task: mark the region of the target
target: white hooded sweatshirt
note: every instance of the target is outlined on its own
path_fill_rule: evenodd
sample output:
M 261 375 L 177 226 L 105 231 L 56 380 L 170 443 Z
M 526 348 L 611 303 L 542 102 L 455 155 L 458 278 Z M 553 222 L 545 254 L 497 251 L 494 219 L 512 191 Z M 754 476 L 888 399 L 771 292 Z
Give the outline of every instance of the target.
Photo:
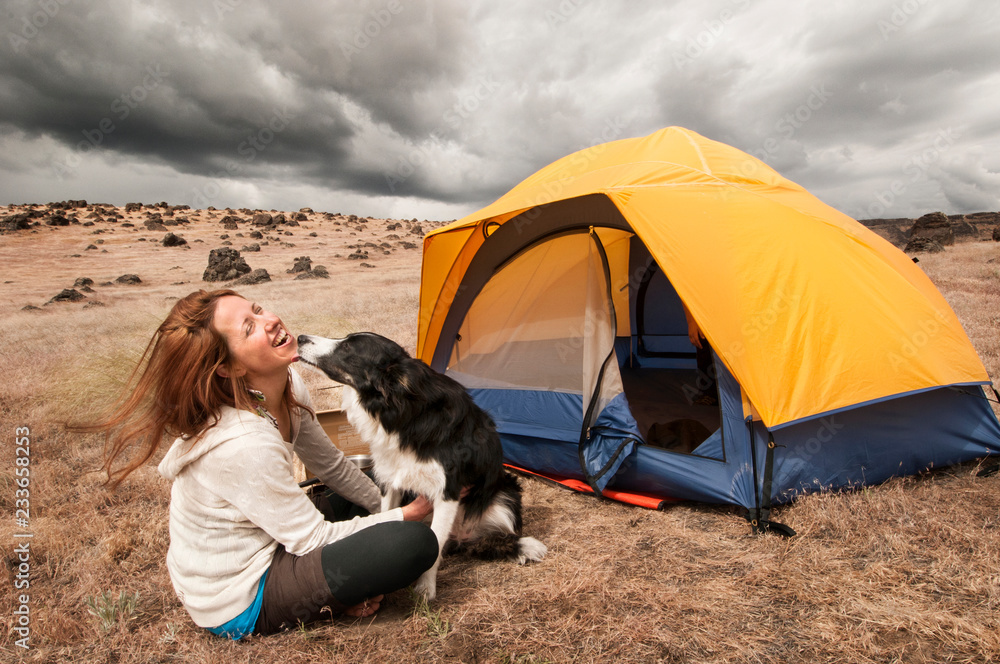
M 292 422 L 291 443 L 285 442 L 273 423 L 254 413 L 224 406 L 218 423 L 196 440 L 177 438 L 158 467 L 161 476 L 173 481 L 170 506 L 170 543 L 166 564 L 177 596 L 198 626 L 216 627 L 240 615 L 254 600 L 260 578 L 266 572 L 279 543 L 291 554 L 301 555 L 377 523 L 404 519 L 400 508 L 379 514 L 381 496 L 377 486 L 333 445 L 314 416 L 302 408 Z M 371 516 L 333 523 L 326 521 L 295 481 L 292 459 L 293 451 L 326 486 L 371 512 Z M 294 399 L 311 409 L 311 401 L 300 375 L 290 369 Z

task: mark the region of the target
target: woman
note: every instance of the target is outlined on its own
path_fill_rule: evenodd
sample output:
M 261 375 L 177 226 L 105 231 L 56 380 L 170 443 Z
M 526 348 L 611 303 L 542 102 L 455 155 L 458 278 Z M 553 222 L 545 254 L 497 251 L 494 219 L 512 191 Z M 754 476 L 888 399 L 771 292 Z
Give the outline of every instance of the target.
M 434 563 L 439 549 L 433 532 L 420 522 L 432 508 L 423 496 L 403 507 L 379 514 L 380 494 L 375 484 L 331 444 L 315 417 L 304 382 L 290 366 L 297 360 L 297 342 L 278 317 L 230 290 L 197 291 L 178 301 L 153 337 L 133 375 L 135 385 L 108 420 L 89 429 L 106 432 L 104 468 L 113 487 L 154 455 L 166 436 L 176 437 L 159 466 L 160 474 L 173 482 L 170 506 L 170 545 L 166 562 L 175 591 L 196 624 L 235 640 L 252 633 L 267 634 L 317 619 L 323 611 L 361 617 L 375 613 L 384 594 L 409 585 Z M 311 500 L 293 479 L 293 452 L 330 490 Z M 116 464 L 136 446 L 140 451 L 121 467 Z

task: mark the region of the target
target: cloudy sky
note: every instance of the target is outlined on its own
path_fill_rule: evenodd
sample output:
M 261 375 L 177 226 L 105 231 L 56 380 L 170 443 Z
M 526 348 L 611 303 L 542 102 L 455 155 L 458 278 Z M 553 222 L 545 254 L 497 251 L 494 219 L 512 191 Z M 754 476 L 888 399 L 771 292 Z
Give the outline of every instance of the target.
M 828 203 L 856 218 L 916 216 L 934 210 L 957 213 L 1000 209 L 1000 4 L 994 0 L 712 0 L 701 1 L 549 0 L 468 1 L 380 0 L 347 2 L 326 0 L 4 0 L 0 7 L 0 204 L 81 199 L 118 205 L 131 201 L 297 210 L 301 207 L 378 217 L 454 219 L 486 205 L 536 169 L 577 149 L 678 124 L 756 155 Z

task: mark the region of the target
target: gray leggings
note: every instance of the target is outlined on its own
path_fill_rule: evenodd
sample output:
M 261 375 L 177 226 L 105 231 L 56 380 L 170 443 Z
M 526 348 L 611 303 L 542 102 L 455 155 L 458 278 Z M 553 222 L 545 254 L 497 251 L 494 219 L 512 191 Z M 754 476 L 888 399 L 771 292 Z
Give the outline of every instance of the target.
M 410 585 L 435 562 L 438 554 L 437 540 L 430 528 L 418 522 L 388 522 L 375 525 L 302 556 L 289 555 L 280 545 L 275 553 L 266 578 L 261 612 L 255 625 L 254 633 L 267 634 L 314 621 L 322 617 L 339 614 L 345 609 L 377 595 L 386 594 Z M 313 491 L 312 499 L 328 521 L 339 521 L 367 515 L 366 511 L 329 490 Z

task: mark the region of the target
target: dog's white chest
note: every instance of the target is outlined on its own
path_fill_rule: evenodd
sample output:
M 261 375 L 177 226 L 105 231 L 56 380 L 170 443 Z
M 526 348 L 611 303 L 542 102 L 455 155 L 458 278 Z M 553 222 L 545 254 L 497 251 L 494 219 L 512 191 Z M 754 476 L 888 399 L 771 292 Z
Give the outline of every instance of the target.
M 373 473 L 377 482 L 385 487 L 405 491 L 410 490 L 425 496 L 432 501 L 443 497 L 445 485 L 445 472 L 441 464 L 435 461 L 420 460 L 414 453 L 401 447 L 398 435 L 386 432 L 379 422 L 368 414 L 360 404 L 355 389 L 344 385 L 342 399 L 342 407 L 350 423 L 369 446 L 373 463 Z

